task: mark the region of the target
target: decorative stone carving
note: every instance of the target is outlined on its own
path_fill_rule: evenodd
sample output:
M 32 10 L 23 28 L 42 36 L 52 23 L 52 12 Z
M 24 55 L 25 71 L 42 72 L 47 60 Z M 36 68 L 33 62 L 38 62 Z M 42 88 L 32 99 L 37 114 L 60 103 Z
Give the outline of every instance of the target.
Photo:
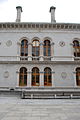
M 10 40 L 9 39 L 6 43 L 6 44 L 9 48 L 12 44 L 12 41 Z
M 60 41 L 59 44 L 61 47 L 65 46 L 65 42 L 64 41 Z
M 4 73 L 4 78 L 8 78 L 9 77 L 9 73 L 10 72 L 6 71 Z
M 64 80 L 65 78 L 66 80 L 67 74 L 66 72 L 62 72 L 61 75 L 61 76 Z
M 19 42 L 17 42 L 17 45 L 21 45 L 21 43 Z

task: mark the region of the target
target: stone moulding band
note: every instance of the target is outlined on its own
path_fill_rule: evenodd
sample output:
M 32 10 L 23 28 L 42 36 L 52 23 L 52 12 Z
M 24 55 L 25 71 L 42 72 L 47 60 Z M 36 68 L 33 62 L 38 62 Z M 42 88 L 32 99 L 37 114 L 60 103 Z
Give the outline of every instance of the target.
M 64 24 L 60 23 L 54 23 L 56 24 L 47 23 L 27 23 L 24 22 L 20 23 L 0 23 L 0 29 L 66 29 L 67 31 L 67 29 L 71 30 L 75 29 L 73 30 L 80 29 L 80 24 L 74 24 L 62 23 Z

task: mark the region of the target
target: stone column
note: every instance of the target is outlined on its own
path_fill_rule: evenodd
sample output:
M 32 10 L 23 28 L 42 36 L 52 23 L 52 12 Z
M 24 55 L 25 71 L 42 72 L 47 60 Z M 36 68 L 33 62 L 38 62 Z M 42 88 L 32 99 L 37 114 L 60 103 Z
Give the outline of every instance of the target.
M 43 58 L 43 51 L 44 47 L 43 49 L 43 43 L 40 43 L 40 61 L 41 61 L 45 60 Z
M 54 56 L 53 58 L 54 54 L 54 43 L 51 43 L 51 61 L 55 60 L 54 59 Z
M 27 73 L 27 87 L 31 87 L 31 81 L 32 75 L 31 70 L 28 70 Z
M 40 70 L 40 87 L 44 87 L 44 71 L 42 70 Z
M 54 81 L 54 77 L 55 73 L 56 72 L 52 71 L 52 86 L 53 88 L 55 86 Z
M 28 61 L 32 61 L 32 43 L 29 43 L 28 46 Z

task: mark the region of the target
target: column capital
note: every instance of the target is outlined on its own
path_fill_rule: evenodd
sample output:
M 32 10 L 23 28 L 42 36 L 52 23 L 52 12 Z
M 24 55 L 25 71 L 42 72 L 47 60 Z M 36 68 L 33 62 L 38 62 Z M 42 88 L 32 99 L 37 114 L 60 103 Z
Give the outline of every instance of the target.
M 32 45 L 31 41 L 29 44 L 28 42 L 28 45 Z
M 19 73 L 21 72 L 17 70 L 16 73 L 20 74 Z
M 73 71 L 74 74 L 76 74 L 76 71 Z
M 51 41 L 51 45 L 54 45 L 56 43 L 52 42 Z
M 43 41 L 42 43 L 41 41 L 39 45 L 44 45 Z
M 52 71 L 53 75 L 55 72 L 56 71 Z
M 70 43 L 71 46 L 73 46 L 73 43 Z
M 17 45 L 21 45 L 21 42 L 17 42 Z

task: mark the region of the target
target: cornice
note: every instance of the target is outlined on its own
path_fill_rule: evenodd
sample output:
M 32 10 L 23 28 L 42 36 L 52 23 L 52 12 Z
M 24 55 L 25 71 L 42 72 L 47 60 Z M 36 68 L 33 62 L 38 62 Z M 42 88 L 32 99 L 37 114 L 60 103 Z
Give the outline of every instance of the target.
M 69 30 L 80 30 L 80 24 L 68 23 L 53 23 L 55 24 L 47 23 L 29 23 L 23 22 L 19 23 L 13 22 L 7 22 L 9 23 L 5 22 L 7 23 L 0 23 L 0 29 L 47 29 L 45 30 L 50 29 L 48 30 L 52 29 L 50 30 L 55 29 L 62 30 L 60 29 Z

